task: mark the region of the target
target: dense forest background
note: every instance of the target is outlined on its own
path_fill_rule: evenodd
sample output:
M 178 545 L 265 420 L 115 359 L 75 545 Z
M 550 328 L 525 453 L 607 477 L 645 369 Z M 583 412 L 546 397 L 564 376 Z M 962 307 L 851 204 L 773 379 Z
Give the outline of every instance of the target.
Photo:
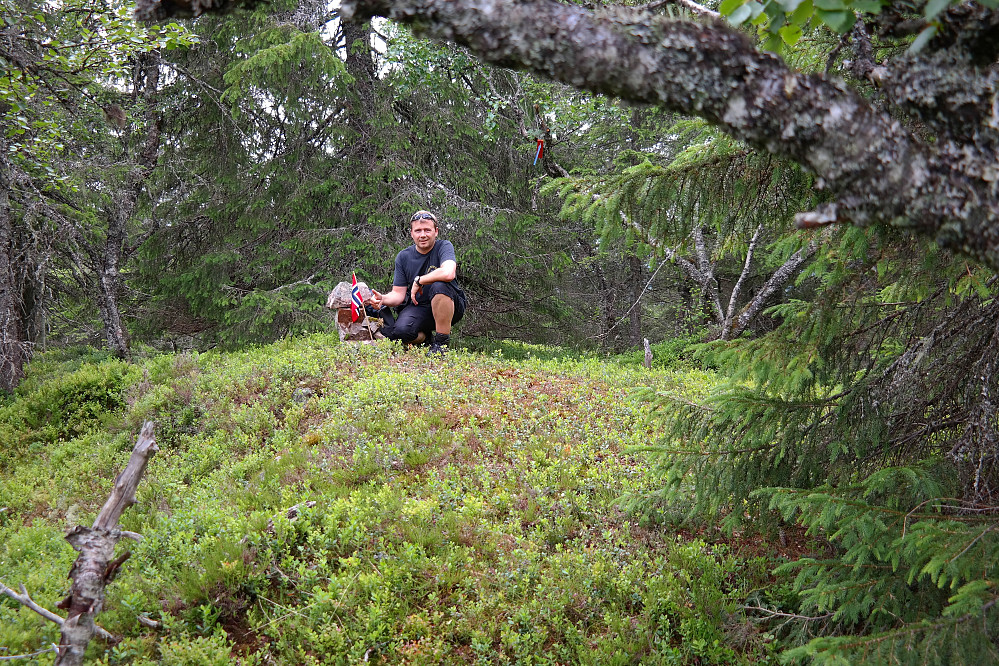
M 10 439 L 4 469 L 48 435 L 20 411 L 39 380 L 21 386 L 33 357 L 85 344 L 121 361 L 140 363 L 157 352 L 223 352 L 331 330 L 324 294 L 353 273 L 376 288 L 387 286 L 395 253 L 409 243 L 408 218 L 415 209 L 435 210 L 458 253 L 459 277 L 471 301 L 458 344 L 479 351 L 502 339 L 560 347 L 630 363 L 647 337 L 659 367 L 712 372 L 711 389 L 695 396 L 650 385 L 640 399 L 651 411 L 643 470 L 648 485 L 621 493 L 623 509 L 657 525 L 753 527 L 779 541 L 795 525 L 822 543 L 823 554 L 786 564 L 794 594 L 757 611 L 783 623 L 774 632 L 792 659 L 938 660 L 997 660 L 996 612 L 999 313 L 995 265 L 970 246 L 907 233 L 921 221 L 856 226 L 833 218 L 795 228 L 795 215 L 844 199 L 808 161 L 721 132 L 718 119 L 697 119 L 654 105 L 631 104 L 481 61 L 461 47 L 420 37 L 393 21 L 346 22 L 327 2 L 276 0 L 221 16 L 143 24 L 133 20 L 134 6 L 117 0 L 9 1 L 0 6 L 0 114 L 0 387 L 5 391 Z M 997 134 L 996 12 L 987 4 L 806 2 L 642 5 L 643 11 L 674 21 L 713 21 L 717 9 L 797 70 L 831 75 L 918 140 L 968 164 L 994 159 Z M 968 103 L 958 106 L 881 85 L 895 62 L 922 76 L 924 61 L 938 66 L 951 94 L 966 80 Z M 987 164 L 973 172 L 995 194 L 996 170 Z M 613 19 L 631 29 L 632 13 Z
M 129 22 L 126 5 L 67 4 L 60 12 L 31 13 L 30 4 L 10 7 L 5 23 L 25 31 L 10 43 L 8 57 L 16 69 L 4 82 L 9 121 L 4 192 L 11 222 L 7 257 L 19 321 L 10 323 L 25 359 L 33 349 L 69 343 L 105 344 L 123 359 L 133 343 L 202 348 L 265 341 L 328 325 L 322 294 L 353 271 L 376 287 L 389 281 L 393 256 L 407 241 L 408 212 L 423 206 L 441 212 L 445 236 L 454 242 L 474 306 L 462 333 L 617 350 L 712 326 L 716 335 L 749 302 L 784 257 L 768 250 L 810 193 L 800 171 L 758 157 L 695 124 L 652 108 L 632 107 L 480 63 L 459 49 L 415 38 L 393 24 L 344 25 L 320 3 L 275 5 L 254 13 L 146 29 Z M 666 217 L 572 215 L 548 184 L 613 199 L 613 180 L 625 174 L 656 184 L 654 205 L 673 210 Z M 785 298 L 796 272 L 790 272 L 771 304 Z M 762 330 L 774 324 L 754 309 L 753 325 Z M 757 255 L 742 271 L 750 242 Z M 538 140 L 546 147 L 536 162 Z M 676 130 L 663 138 L 663 124 Z

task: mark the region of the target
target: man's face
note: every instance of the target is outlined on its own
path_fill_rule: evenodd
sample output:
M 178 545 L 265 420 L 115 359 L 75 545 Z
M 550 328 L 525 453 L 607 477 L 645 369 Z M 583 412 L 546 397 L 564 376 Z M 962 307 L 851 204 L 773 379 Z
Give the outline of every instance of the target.
M 419 252 L 424 253 L 428 252 L 434 245 L 439 232 L 432 219 L 419 219 L 411 223 L 411 236 Z

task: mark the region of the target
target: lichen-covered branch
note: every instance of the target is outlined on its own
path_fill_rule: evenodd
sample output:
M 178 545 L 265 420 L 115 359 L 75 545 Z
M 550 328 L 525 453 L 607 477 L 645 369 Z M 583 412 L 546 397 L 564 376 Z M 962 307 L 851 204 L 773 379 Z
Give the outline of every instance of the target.
M 155 442 L 152 422 L 145 422 L 126 468 L 116 478 L 113 490 L 91 528 L 77 526 L 67 536 L 67 541 L 80 553 L 70 572 L 72 583 L 70 594 L 58 605 L 69 612 L 61 627 L 61 639 L 55 666 L 75 666 L 82 664 L 85 651 L 96 630 L 94 618 L 103 608 L 106 585 L 112 581 L 123 561 L 129 557 L 127 553 L 115 559 L 114 548 L 123 533 L 116 527 L 122 512 L 135 501 L 135 493 L 149 460 L 158 449 Z

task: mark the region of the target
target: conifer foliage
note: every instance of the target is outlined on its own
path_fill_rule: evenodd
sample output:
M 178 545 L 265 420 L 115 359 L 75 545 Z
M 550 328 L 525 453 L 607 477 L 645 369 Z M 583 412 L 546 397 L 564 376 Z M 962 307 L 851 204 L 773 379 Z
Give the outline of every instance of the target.
M 763 155 L 695 120 L 679 120 L 665 133 L 671 140 L 658 142 L 633 166 L 596 175 L 567 176 L 545 185 L 544 192 L 557 192 L 563 200 L 562 217 L 579 218 L 595 225 L 603 245 L 623 238 L 626 244 L 644 247 L 650 255 L 676 264 L 682 279 L 696 291 L 695 308 L 702 309 L 717 338 L 732 339 L 746 331 L 765 304 L 778 299 L 816 249 L 806 240 L 792 237 L 778 244 L 795 210 L 808 205 L 810 178 L 797 167 Z
M 650 397 L 668 407 L 668 427 L 653 456 L 664 488 L 656 501 L 689 502 L 693 513 L 722 517 L 731 525 L 767 516 L 799 523 L 830 543 L 831 557 L 791 563 L 800 597 L 801 637 L 819 636 L 791 654 L 825 663 L 845 663 L 862 659 L 880 663 L 981 663 L 996 659 L 997 548 L 997 422 L 994 398 L 998 387 L 999 313 L 996 276 L 928 247 L 917 247 L 867 231 L 853 230 L 824 236 L 815 259 L 798 280 L 817 284 L 814 298 L 772 308 L 784 321 L 777 331 L 760 339 L 706 345 L 703 357 L 729 372 L 730 382 L 703 404 L 695 405 L 663 395 Z M 919 254 L 927 257 L 919 272 L 907 269 Z

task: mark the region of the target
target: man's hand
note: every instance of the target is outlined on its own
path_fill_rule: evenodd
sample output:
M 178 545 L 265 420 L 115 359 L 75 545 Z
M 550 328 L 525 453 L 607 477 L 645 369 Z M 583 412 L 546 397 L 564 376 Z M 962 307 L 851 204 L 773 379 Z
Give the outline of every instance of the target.
M 373 307 L 377 309 L 381 309 L 383 296 L 381 293 L 376 290 L 372 289 L 372 295 L 368 301 Z
M 422 286 L 416 281 L 420 278 L 416 278 L 413 282 L 411 289 L 411 299 L 414 304 L 418 304 L 417 295 L 418 294 L 422 293 Z

